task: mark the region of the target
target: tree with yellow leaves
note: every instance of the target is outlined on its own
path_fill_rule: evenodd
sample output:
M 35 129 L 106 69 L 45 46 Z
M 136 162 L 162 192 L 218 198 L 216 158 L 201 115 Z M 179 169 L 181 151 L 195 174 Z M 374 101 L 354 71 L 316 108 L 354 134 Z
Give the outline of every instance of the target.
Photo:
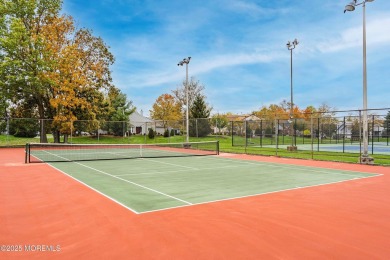
M 182 119 L 181 106 L 181 105 L 174 96 L 173 96 L 169 94 L 163 94 L 158 97 L 153 105 L 153 107 L 150 111 L 151 118 L 157 120 L 161 120 L 163 124 L 164 129 L 166 129 L 167 125 L 169 122 L 167 121 L 177 121 L 181 119 Z
M 85 29 L 75 30 L 73 19 L 69 16 L 60 15 L 62 0 L 1 0 L 0 6 L 0 92 L 6 94 L 13 104 L 18 105 L 29 104 L 31 109 L 36 109 L 40 119 L 53 119 L 54 123 L 49 126 L 43 124 L 44 120 L 41 120 L 41 142 L 47 142 L 46 131 L 52 131 L 56 142 L 59 142 L 59 133 L 69 134 L 72 128 L 72 121 L 82 119 L 94 120 L 107 114 L 108 103 L 105 94 L 113 87 L 109 66 L 114 63 L 114 58 L 101 38 L 93 36 L 89 30 Z

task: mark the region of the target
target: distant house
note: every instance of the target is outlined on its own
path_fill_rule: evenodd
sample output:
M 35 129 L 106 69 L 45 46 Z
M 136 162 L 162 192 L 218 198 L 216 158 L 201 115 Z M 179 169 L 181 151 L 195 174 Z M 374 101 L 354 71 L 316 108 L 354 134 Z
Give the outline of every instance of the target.
M 148 129 L 150 128 L 154 128 L 155 126 L 155 121 L 149 118 L 142 115 L 143 114 L 141 110 L 141 113 L 140 113 L 136 111 L 129 116 L 130 126 L 130 133 L 133 134 L 142 134 L 140 135 L 146 134 L 148 133 Z
M 246 114 L 242 114 L 240 115 L 227 115 L 227 120 L 228 118 L 229 125 L 225 127 L 220 129 L 216 127 L 214 127 L 214 133 L 218 133 L 219 132 L 222 134 L 226 134 L 230 133 L 231 127 L 232 122 L 236 122 L 255 121 L 260 121 L 261 119 L 254 115 Z M 243 130 L 238 130 L 241 131 Z
M 242 115 L 227 115 L 227 116 L 229 122 L 234 121 L 257 121 L 261 120 L 260 118 L 254 115 L 244 114 L 240 114 Z
M 342 138 L 345 134 L 345 138 L 351 138 L 352 134 L 352 130 L 353 126 L 354 123 L 350 121 L 346 121 L 344 125 L 344 122 L 339 122 L 337 125 L 337 131 L 339 138 Z M 376 123 L 375 125 L 374 123 L 374 129 L 372 129 L 372 124 L 369 124 L 369 128 L 368 135 L 371 137 L 382 137 L 384 129 L 384 127 L 380 124 Z
M 247 122 L 251 130 L 251 134 L 250 132 L 249 135 L 253 137 L 263 135 L 263 136 L 271 134 L 275 131 L 274 121 L 266 120 L 260 118 L 254 115 L 250 114 L 244 114 L 240 115 L 228 115 L 227 117 L 229 122 L 232 122 L 234 126 L 235 126 L 233 130 L 233 134 L 242 135 L 244 134 L 245 130 L 244 126 L 244 122 Z M 288 134 L 290 127 L 290 123 L 287 121 L 283 122 L 279 122 L 278 126 L 278 130 L 279 134 Z M 241 122 L 241 124 L 236 124 L 233 122 Z M 248 132 L 246 132 L 247 136 Z
M 148 134 L 149 129 L 153 129 L 158 135 L 164 135 L 165 130 L 168 129 L 169 133 L 171 133 L 172 128 L 174 131 L 175 135 L 179 135 L 181 130 L 177 127 L 167 126 L 165 129 L 163 122 L 160 120 L 154 120 L 147 117 L 143 116 L 142 109 L 140 113 L 136 111 L 132 113 L 129 117 L 130 125 L 130 133 L 133 134 L 142 134 L 140 135 Z
M 341 137 L 345 136 L 345 138 L 351 138 L 352 134 L 353 122 L 349 121 L 344 122 L 339 122 L 337 125 L 337 133 L 339 138 L 343 138 Z

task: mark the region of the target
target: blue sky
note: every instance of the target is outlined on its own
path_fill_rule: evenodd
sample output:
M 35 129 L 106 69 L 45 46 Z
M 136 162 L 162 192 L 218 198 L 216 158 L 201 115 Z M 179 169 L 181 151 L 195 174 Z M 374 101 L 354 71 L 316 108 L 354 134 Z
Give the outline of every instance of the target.
M 342 13 L 349 0 L 307 0 L 293 1 L 279 0 L 275 1 L 255 0 L 71 0 L 64 0 L 63 11 L 74 17 L 77 26 L 91 29 L 95 36 L 101 36 L 117 60 L 112 67 L 114 84 L 124 92 L 137 108 L 147 115 L 157 97 L 178 87 L 185 78 L 185 67 L 178 67 L 177 62 L 190 55 L 189 74 L 204 84 L 207 101 L 213 108 L 212 113 L 249 113 L 262 107 L 290 99 L 290 54 L 285 44 L 297 38 L 300 43 L 293 52 L 294 103 L 301 108 L 311 105 L 317 107 L 324 103 L 336 109 L 362 109 L 362 6 L 352 12 Z M 366 5 L 367 29 L 368 108 L 390 108 L 390 0 L 377 0 Z

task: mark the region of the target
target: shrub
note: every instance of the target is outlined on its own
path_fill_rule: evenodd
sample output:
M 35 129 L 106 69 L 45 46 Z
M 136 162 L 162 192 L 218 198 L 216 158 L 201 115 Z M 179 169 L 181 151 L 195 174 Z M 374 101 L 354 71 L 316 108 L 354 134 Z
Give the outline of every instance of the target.
M 164 132 L 164 137 L 169 137 L 169 131 L 167 128 Z
M 155 133 L 152 128 L 149 128 L 148 131 L 148 135 L 149 139 L 154 139 L 155 135 Z

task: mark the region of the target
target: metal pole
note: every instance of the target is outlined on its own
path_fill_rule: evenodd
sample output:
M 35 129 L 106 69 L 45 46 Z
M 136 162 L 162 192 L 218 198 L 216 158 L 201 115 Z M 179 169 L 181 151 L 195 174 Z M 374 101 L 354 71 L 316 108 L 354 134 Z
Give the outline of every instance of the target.
M 366 58 L 366 25 L 365 6 L 365 2 L 363 2 L 363 153 L 362 157 L 368 157 L 368 140 L 367 111 L 367 79 Z
M 359 150 L 360 154 L 359 163 L 362 163 L 362 157 L 363 159 L 362 152 L 362 144 L 361 140 L 362 132 L 362 126 L 361 128 L 362 119 L 361 110 L 359 110 Z M 364 129 L 364 126 L 363 127 Z
M 186 63 L 186 141 L 188 144 L 189 140 L 189 98 L 188 81 L 188 63 Z
M 10 117 L 8 113 L 7 111 L 6 118 L 6 141 L 7 145 L 11 144 L 9 143 L 10 131 Z
M 371 154 L 374 154 L 374 134 L 375 130 L 374 132 L 375 122 L 374 124 L 375 120 L 375 115 L 372 115 L 372 122 L 371 137 L 371 147 L 372 149 Z
M 278 137 L 279 131 L 279 119 L 276 119 L 275 117 L 275 134 L 276 142 L 276 146 L 275 153 L 276 151 L 276 156 L 278 156 L 278 145 L 279 141 L 278 143 L 279 135 Z
M 313 123 L 313 111 L 311 114 L 310 126 L 311 124 L 311 131 L 310 129 L 311 133 L 311 159 L 314 159 L 313 142 L 314 142 L 314 135 L 313 130 L 314 132 Z
M 186 100 L 186 141 L 188 144 L 189 140 L 189 97 L 188 80 L 188 65 L 190 61 L 191 57 L 187 57 L 189 58 L 185 58 L 176 65 L 180 66 L 184 66 L 182 65 L 186 64 L 186 80 L 185 84 Z
M 291 55 L 290 56 L 290 74 L 291 98 L 290 115 L 290 120 L 292 121 L 293 115 L 293 70 L 292 53 L 292 48 L 290 51 Z M 294 146 L 294 126 L 292 122 L 290 123 L 292 123 L 291 128 L 291 146 Z
M 293 59 L 292 54 L 293 56 L 293 51 L 298 43 L 297 39 L 296 39 L 292 42 L 288 41 L 287 46 L 288 50 L 290 50 L 290 85 L 291 91 L 290 112 L 290 116 L 289 121 L 291 125 L 291 133 L 290 131 L 291 137 L 291 146 L 287 147 L 288 150 L 292 151 L 296 151 L 296 142 L 294 132 L 294 125 L 293 120 L 292 120 L 294 116 L 293 115 L 294 104 L 293 99 Z

